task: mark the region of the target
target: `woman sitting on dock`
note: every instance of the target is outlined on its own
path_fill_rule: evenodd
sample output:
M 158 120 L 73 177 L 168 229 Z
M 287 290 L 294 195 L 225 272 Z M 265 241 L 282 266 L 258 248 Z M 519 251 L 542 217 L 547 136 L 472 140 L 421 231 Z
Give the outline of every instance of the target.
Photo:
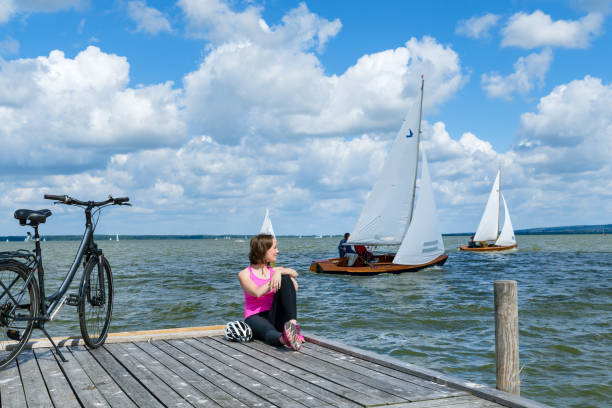
M 245 321 L 251 328 L 255 338 L 262 340 L 268 344 L 278 346 L 284 345 L 295 350 L 299 350 L 303 341 L 297 322 L 296 294 L 298 287 L 296 279 L 298 274 L 294 269 L 279 267 L 270 267 L 271 263 L 275 262 L 278 254 L 277 242 L 273 235 L 267 234 L 258 234 L 251 239 L 249 257 L 250 265 L 238 273 L 238 277 L 245 296 L 245 304 L 244 313 Z

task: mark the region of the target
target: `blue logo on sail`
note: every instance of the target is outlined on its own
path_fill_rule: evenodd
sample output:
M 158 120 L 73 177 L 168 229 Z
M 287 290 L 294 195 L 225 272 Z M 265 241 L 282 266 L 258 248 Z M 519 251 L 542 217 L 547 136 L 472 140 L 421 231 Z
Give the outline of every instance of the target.
M 406 138 L 411 138 L 413 135 L 413 133 L 411 129 L 409 129 L 409 134 L 406 135 Z

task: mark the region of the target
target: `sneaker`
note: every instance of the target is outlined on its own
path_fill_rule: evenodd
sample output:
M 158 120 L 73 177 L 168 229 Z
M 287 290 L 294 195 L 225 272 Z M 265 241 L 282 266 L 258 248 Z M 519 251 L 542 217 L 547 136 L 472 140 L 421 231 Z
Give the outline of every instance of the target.
M 295 323 L 291 321 L 285 322 L 284 328 L 283 335 L 287 345 L 294 350 L 299 351 L 301 347 L 301 344 L 298 338 L 297 333 L 297 329 Z
M 305 342 L 305 338 L 304 337 L 301 333 L 300 327 L 299 326 L 297 322 L 297 320 L 294 324 L 296 328 L 297 336 L 297 337 L 301 344 Z

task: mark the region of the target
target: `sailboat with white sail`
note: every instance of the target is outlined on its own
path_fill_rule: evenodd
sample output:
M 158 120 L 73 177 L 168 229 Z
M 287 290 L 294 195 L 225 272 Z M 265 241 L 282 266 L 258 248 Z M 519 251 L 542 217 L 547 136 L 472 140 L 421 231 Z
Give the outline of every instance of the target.
M 442 265 L 447 259 L 440 231 L 431 181 L 425 152 L 421 144 L 421 124 L 424 82 L 422 79 L 420 100 L 417 108 L 408 113 L 392 145 L 381 172 L 368 198 L 346 245 L 365 246 L 371 248 L 379 246 L 397 248 L 396 252 L 360 257 L 351 265 L 348 257 L 313 261 L 310 268 L 312 272 L 357 275 L 373 275 L 383 273 L 413 272 L 434 265 Z M 420 166 L 421 178 L 417 179 Z
M 487 252 L 494 251 L 502 251 L 517 248 L 517 244 L 507 205 L 501 189 L 501 170 L 498 170 L 488 201 L 475 234 L 468 245 L 458 247 L 463 251 Z M 500 233 L 501 208 L 502 202 L 504 210 L 504 224 Z
M 260 234 L 269 234 L 273 236 L 275 236 L 274 230 L 271 221 L 270 216 L 269 209 L 266 209 L 265 217 L 261 227 L 260 230 Z

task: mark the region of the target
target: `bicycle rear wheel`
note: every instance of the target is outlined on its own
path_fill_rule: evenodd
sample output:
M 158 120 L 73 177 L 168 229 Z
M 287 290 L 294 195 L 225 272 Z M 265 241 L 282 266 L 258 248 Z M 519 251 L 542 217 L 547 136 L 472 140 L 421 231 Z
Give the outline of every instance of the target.
M 87 345 L 92 348 L 97 348 L 103 344 L 107 336 L 109 329 L 112 315 L 113 297 L 113 285 L 111 268 L 106 258 L 102 257 L 99 265 L 97 256 L 92 256 L 86 264 L 81 283 L 79 294 L 79 301 L 78 310 L 81 333 L 84 340 Z
M 0 369 L 9 365 L 20 353 L 27 343 L 34 327 L 34 319 L 38 314 L 39 298 L 38 285 L 33 276 L 27 282 L 28 272 L 24 265 L 14 262 L 0 264 Z

